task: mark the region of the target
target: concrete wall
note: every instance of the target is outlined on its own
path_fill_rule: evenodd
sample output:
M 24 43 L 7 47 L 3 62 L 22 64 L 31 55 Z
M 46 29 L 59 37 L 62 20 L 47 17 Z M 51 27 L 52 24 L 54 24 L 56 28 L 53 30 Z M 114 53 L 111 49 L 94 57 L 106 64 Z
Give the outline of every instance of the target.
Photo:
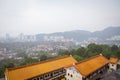
M 112 70 L 117 70 L 117 64 L 111 63 L 109 63 L 109 69 Z
M 8 80 L 6 75 L 5 74 L 5 79 L 3 80 Z
M 82 80 L 82 77 L 80 73 L 73 67 L 70 67 L 66 69 L 66 77 L 65 75 L 66 79 L 67 80 Z

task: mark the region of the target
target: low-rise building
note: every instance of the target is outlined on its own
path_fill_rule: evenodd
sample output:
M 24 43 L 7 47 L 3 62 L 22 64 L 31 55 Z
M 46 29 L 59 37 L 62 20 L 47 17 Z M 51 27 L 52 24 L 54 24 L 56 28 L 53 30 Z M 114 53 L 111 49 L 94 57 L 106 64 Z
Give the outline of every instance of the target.
M 67 80 L 94 80 L 100 78 L 104 72 L 106 72 L 108 70 L 108 66 L 109 60 L 105 58 L 105 57 L 101 55 L 97 55 L 97 56 L 92 57 L 82 61 L 78 63 L 73 64 L 73 65 L 66 68 L 66 77 L 65 75 L 66 79 Z
M 109 61 L 109 69 L 110 71 L 117 70 L 117 68 L 118 58 L 113 58 L 111 57 Z
M 71 56 L 60 57 L 60 58 L 50 60 L 41 62 L 39 63 L 23 66 L 15 68 L 7 69 L 6 68 L 5 75 L 6 80 L 96 80 L 102 78 L 106 72 L 110 72 L 107 70 L 115 70 L 117 69 L 117 65 L 118 59 L 116 58 L 110 58 L 110 60 L 109 60 L 106 58 L 101 54 L 100 55 L 94 56 L 92 57 L 79 62 L 78 62 Z
M 74 64 L 72 63 L 77 63 L 77 61 L 71 56 L 67 56 L 59 58 L 46 61 L 34 64 L 23 66 L 15 68 L 7 69 L 6 68 L 5 75 L 6 80 L 60 80 L 64 78 L 66 73 L 66 70 L 64 68 L 68 66 Z

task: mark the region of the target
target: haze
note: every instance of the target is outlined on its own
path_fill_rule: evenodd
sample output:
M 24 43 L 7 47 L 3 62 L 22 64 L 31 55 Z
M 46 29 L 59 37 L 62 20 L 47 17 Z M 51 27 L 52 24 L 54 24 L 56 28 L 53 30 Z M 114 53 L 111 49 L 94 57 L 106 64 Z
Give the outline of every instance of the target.
M 77 30 L 77 29 L 81 30 L 85 30 L 92 31 L 101 30 L 107 27 L 112 26 L 120 26 L 120 0 L 0 0 L 0 35 L 4 35 L 7 33 L 11 33 L 9 34 L 15 35 L 20 33 L 29 34 L 47 33 L 60 32 L 73 30 Z

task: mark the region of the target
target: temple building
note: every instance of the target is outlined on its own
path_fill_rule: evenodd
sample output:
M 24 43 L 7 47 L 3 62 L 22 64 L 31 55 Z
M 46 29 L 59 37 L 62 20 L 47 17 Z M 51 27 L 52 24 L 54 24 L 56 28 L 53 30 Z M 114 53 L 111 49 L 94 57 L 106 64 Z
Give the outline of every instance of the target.
M 5 75 L 5 79 L 8 80 L 64 80 L 65 78 L 66 70 L 64 68 L 73 64 L 73 63 L 77 63 L 77 61 L 71 56 L 67 56 L 59 58 L 46 61 L 34 64 L 23 66 L 15 68 L 7 69 L 6 68 Z
M 117 69 L 117 65 L 118 59 L 116 58 L 110 58 L 110 60 L 109 60 L 106 58 L 101 54 L 94 56 L 87 59 L 83 60 L 79 62 L 78 62 L 70 55 L 71 56 L 66 56 L 54 59 L 41 62 L 34 64 L 24 66 L 13 68 L 6 69 L 5 74 L 5 79 L 8 80 L 100 80 L 100 78 L 103 78 L 104 74 L 105 74 L 111 70 L 115 70 Z
M 110 58 L 109 63 L 109 71 L 116 71 L 117 70 L 117 66 L 119 65 L 117 65 L 118 61 L 118 58 Z
M 104 73 L 108 70 L 109 66 L 108 68 L 109 60 L 105 58 L 102 54 L 95 56 L 82 61 L 74 64 L 75 65 L 70 66 L 66 68 L 66 77 L 65 75 L 66 79 L 67 80 L 94 80 L 99 79 L 102 75 Z

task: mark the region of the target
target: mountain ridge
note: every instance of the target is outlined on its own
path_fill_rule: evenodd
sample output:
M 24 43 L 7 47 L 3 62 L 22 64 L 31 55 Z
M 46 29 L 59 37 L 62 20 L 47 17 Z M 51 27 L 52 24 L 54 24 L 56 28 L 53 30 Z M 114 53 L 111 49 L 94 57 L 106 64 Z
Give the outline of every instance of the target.
M 85 30 L 75 30 L 62 32 L 58 32 L 47 34 L 37 34 L 36 36 L 38 40 L 43 40 L 44 38 L 44 36 L 62 36 L 66 38 L 70 38 L 71 40 L 71 38 L 77 41 L 81 41 L 89 39 L 87 38 L 95 37 L 99 38 L 104 40 L 104 39 L 112 37 L 118 35 L 120 35 L 120 26 L 116 27 L 109 27 L 104 29 L 104 30 L 92 32 Z

